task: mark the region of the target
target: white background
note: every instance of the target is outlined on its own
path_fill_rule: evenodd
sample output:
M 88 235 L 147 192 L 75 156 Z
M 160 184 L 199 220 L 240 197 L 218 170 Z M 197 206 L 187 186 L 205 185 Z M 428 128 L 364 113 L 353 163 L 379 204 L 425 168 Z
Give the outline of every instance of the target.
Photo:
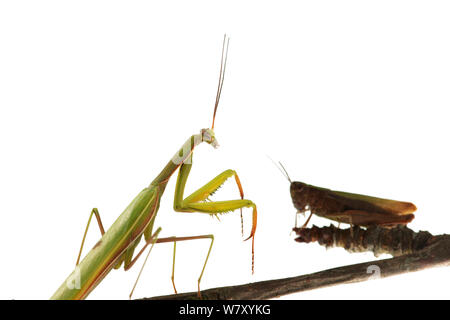
M 202 283 L 202 289 L 305 274 L 339 266 L 373 260 L 373 254 L 350 254 L 339 248 L 327 250 L 316 244 L 307 245 L 294 242 L 291 232 L 295 212 L 289 194 L 289 185 L 267 156 L 284 163 L 292 179 L 334 189 L 414 202 L 419 207 L 411 228 L 439 234 L 450 232 L 448 122 L 450 75 L 450 5 L 445 1 L 222 1 L 164 1 L 164 5 L 142 1 L 2 1 L 0 8 L 0 204 L 1 227 L 0 299 L 48 299 L 72 270 L 90 210 L 98 206 L 106 227 L 110 226 L 135 195 L 152 180 L 188 136 L 210 126 L 217 82 L 222 38 L 225 32 L 231 36 L 227 73 L 216 121 L 216 136 L 221 145 L 217 151 L 204 144 L 197 149 L 187 191 L 193 190 L 227 168 L 238 171 L 247 197 L 259 206 L 259 222 L 256 236 L 255 275 L 251 275 L 251 242 L 242 242 L 238 212 L 222 217 L 220 222 L 202 214 L 174 213 L 172 206 L 175 177 L 168 184 L 157 219 L 164 236 L 214 233 L 216 240 Z M 282 297 L 289 299 L 333 298 L 448 298 L 448 269 L 440 268 L 385 279 L 335 287 Z M 134 297 L 172 294 L 171 275 L 172 244 L 155 246 Z M 200 240 L 177 244 L 176 281 L 179 291 L 194 291 L 209 242 Z M 142 262 L 130 271 L 113 271 L 88 298 L 127 299 Z M 237 199 L 238 193 L 230 180 L 214 199 Z M 94 225 L 88 236 L 87 250 L 99 239 L 99 232 Z M 251 228 L 250 210 L 245 211 L 245 236 Z M 312 224 L 323 225 L 329 222 L 314 216 Z

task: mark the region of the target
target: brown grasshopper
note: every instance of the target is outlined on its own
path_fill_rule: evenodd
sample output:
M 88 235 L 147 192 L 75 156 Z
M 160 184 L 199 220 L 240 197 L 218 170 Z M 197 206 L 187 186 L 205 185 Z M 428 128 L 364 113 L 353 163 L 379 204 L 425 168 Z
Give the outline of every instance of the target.
M 405 225 L 414 219 L 414 213 L 417 208 L 413 203 L 380 198 L 364 195 L 332 190 L 307 184 L 302 182 L 295 181 L 291 181 L 283 165 L 280 163 L 286 177 L 290 183 L 290 192 L 294 206 L 297 210 L 297 213 L 312 212 L 303 226 L 305 228 L 313 214 L 336 221 L 339 223 L 347 223 L 351 225 L 364 226 L 368 226 L 375 225 L 385 227 L 393 227 L 397 225 Z

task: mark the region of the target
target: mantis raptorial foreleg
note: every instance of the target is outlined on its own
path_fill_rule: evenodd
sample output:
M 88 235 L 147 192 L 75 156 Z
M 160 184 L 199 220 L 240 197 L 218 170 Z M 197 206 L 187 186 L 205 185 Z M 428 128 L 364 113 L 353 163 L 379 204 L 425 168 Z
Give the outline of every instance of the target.
M 234 176 L 242 197 L 243 197 L 243 190 L 238 176 L 234 170 L 226 170 L 187 197 L 183 199 L 185 186 L 192 166 L 192 153 L 186 162 L 181 165 L 177 180 L 174 201 L 174 210 L 181 212 L 194 212 L 207 213 L 215 216 L 233 211 L 237 209 L 241 209 L 245 207 L 249 207 L 253 208 L 253 223 L 251 233 L 247 240 L 252 237 L 252 273 L 254 269 L 254 235 L 257 223 L 257 212 L 256 205 L 251 201 L 246 199 L 222 201 L 213 201 L 205 202 L 219 187 L 229 178 Z
M 238 174 L 233 170 L 226 170 L 217 176 L 209 182 L 186 198 L 181 202 L 181 207 L 174 209 L 177 211 L 186 212 L 186 211 L 190 212 L 193 209 L 193 211 L 200 211 L 193 208 L 189 207 L 190 204 L 202 202 L 209 200 L 209 197 L 213 195 L 221 186 L 228 178 L 234 176 L 236 184 L 238 187 L 241 199 L 243 201 L 244 195 L 242 186 Z M 189 164 L 184 164 L 180 170 L 184 170 L 184 174 L 186 175 L 186 180 L 180 180 L 180 182 L 185 184 L 190 170 Z M 242 207 L 239 207 L 240 211 L 241 223 L 241 232 L 243 235 L 243 226 Z M 183 185 L 183 190 L 179 190 L 182 192 L 185 190 Z M 182 194 L 181 197 L 175 200 L 182 199 Z M 174 203 L 174 206 L 177 206 L 177 203 Z M 210 211 L 205 213 L 211 213 Z M 192 161 L 192 156 L 190 160 Z
M 80 259 L 86 236 L 91 222 L 92 216 L 95 215 L 102 237 L 104 233 L 105 233 L 103 225 L 101 220 L 100 215 L 97 208 L 93 208 L 90 214 L 88 221 L 83 237 L 81 245 L 77 259 L 76 264 L 77 266 L 79 263 Z

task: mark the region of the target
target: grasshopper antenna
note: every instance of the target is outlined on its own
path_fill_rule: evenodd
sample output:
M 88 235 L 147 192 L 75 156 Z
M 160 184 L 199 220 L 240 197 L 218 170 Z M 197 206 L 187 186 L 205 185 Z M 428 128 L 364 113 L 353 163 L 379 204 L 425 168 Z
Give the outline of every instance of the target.
M 279 163 L 279 164 L 283 170 L 284 173 L 286 178 L 287 178 L 290 183 L 292 183 L 292 182 L 287 172 L 287 171 L 281 162 L 280 160 Z
M 287 172 L 287 171 L 281 162 L 280 160 L 277 164 L 270 156 L 267 155 L 267 156 L 273 163 L 282 174 L 290 183 L 292 186 L 292 180 L 291 180 L 289 175 Z M 298 211 L 297 211 L 295 215 L 295 228 L 297 228 Z M 292 235 L 292 230 L 291 233 Z
M 293 183 L 292 182 L 285 168 L 281 162 L 280 161 L 277 163 L 269 156 L 267 154 L 267 156 L 273 163 L 286 179 L 291 183 Z
M 228 51 L 229 43 L 230 38 L 225 34 L 224 36 L 222 49 L 221 62 L 220 70 L 219 75 L 219 80 L 217 92 L 216 96 L 215 105 L 212 124 L 211 129 L 213 130 L 214 128 L 215 118 L 220 98 L 224 80 L 225 71 L 227 60 Z

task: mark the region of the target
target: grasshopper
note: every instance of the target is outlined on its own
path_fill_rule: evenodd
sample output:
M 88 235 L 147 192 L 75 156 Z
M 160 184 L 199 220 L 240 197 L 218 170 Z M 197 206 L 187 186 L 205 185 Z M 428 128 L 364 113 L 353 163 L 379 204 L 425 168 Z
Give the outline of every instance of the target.
M 339 223 L 347 223 L 351 225 L 364 226 L 370 226 L 375 225 L 385 227 L 393 227 L 399 225 L 405 225 L 414 219 L 414 213 L 417 209 L 414 203 L 386 199 L 353 193 L 332 190 L 307 184 L 302 182 L 292 181 L 281 163 L 280 164 L 286 177 L 290 183 L 290 192 L 293 203 L 298 213 L 311 212 L 302 228 L 306 227 L 313 214 L 336 221 Z

